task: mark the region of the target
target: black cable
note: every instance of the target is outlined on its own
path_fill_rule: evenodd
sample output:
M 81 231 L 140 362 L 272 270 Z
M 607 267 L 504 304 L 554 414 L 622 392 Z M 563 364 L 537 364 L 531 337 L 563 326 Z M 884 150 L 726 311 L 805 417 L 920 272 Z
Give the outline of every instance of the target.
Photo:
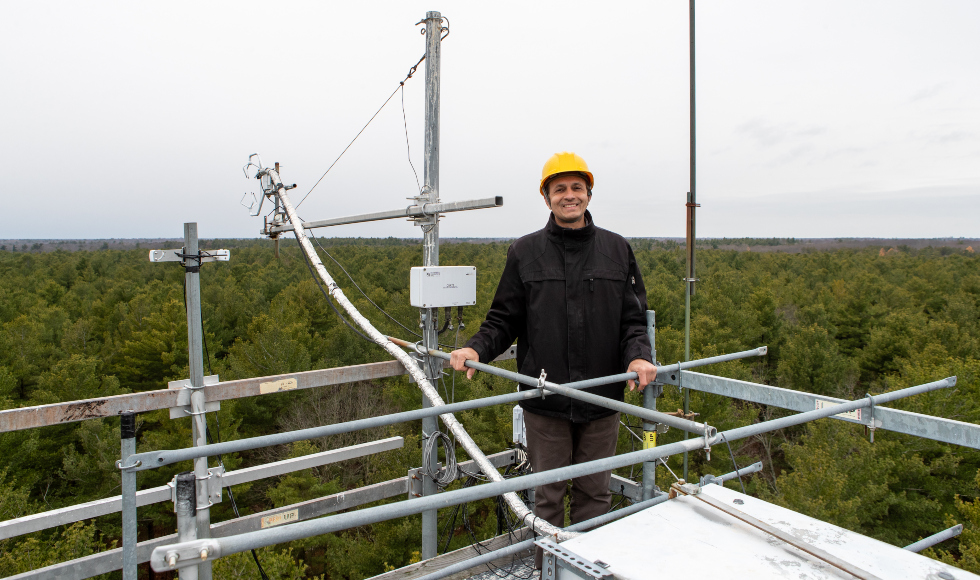
M 241 518 L 235 497 L 230 485 L 227 489 L 232 508 L 236 518 Z M 203 331 L 203 317 L 202 319 L 202 334 L 205 353 L 208 367 L 209 375 L 213 375 L 208 351 L 206 335 Z M 256 551 L 253 549 L 251 553 L 263 580 L 270 580 L 260 563 Z M 215 433 L 215 438 L 220 444 L 220 424 L 217 411 L 214 413 L 216 426 Z M 205 430 L 206 438 L 209 444 L 213 443 L 210 428 L 207 422 L 207 416 L 205 413 Z M 186 293 L 186 276 L 183 279 L 183 290 L 185 313 L 185 317 L 188 311 Z M 223 460 L 220 454 L 216 456 L 219 464 L 223 466 Z
M 362 338 L 367 341 L 373 344 L 378 344 L 362 333 L 350 323 L 334 304 L 329 295 L 323 287 L 319 278 L 315 272 L 309 259 L 300 246 L 300 252 L 315 282 L 328 303 L 344 324 Z M 298 235 L 296 233 L 298 242 L 299 242 Z
M 722 438 L 726 443 L 728 447 L 735 471 L 739 481 L 743 494 L 746 494 L 746 490 L 745 490 L 736 461 L 729 442 L 724 434 L 722 434 Z
M 310 232 L 309 235 L 314 241 L 319 249 L 329 258 L 338 265 L 361 295 L 366 299 L 386 317 L 407 332 L 418 338 L 422 339 L 422 335 L 412 330 L 403 324 L 378 305 L 364 292 L 344 266 L 321 245 L 318 238 Z M 450 348 L 448 344 L 436 343 L 439 347 Z M 462 307 L 459 307 L 459 317 L 461 321 Z
M 416 169 L 415 169 L 411 159 L 408 133 L 407 128 L 407 119 L 405 111 L 404 98 L 404 81 L 400 83 L 401 93 L 401 105 L 403 116 L 403 122 L 405 133 L 407 153 L 407 157 L 414 174 L 419 192 L 421 193 L 422 188 L 420 184 Z
M 241 517 L 232 488 L 229 486 L 226 488 L 236 519 Z M 263 568 L 258 558 L 256 550 L 252 548 L 251 553 L 263 580 L 270 580 Z M 215 431 L 217 442 L 220 442 L 220 424 L 217 412 L 214 412 L 216 427 Z M 206 426 L 206 436 L 209 444 L 213 443 L 209 426 Z M 217 457 L 219 465 L 223 465 L 223 460 L 220 454 Z M 205 419 L 206 422 L 206 414 Z
M 370 303 L 389 319 L 403 329 L 416 337 L 421 338 L 420 334 L 411 330 L 388 313 L 378 305 L 363 291 L 343 265 L 327 251 L 321 245 L 318 238 L 310 232 L 310 236 L 325 255 L 338 265 L 354 286 Z

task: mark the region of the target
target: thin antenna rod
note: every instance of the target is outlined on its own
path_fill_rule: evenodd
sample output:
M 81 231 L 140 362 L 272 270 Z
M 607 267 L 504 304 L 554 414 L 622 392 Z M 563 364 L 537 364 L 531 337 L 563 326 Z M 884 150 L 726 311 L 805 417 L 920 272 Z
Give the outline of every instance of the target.
M 685 361 L 690 361 L 690 318 L 691 298 L 695 292 L 696 275 L 695 266 L 695 246 L 696 242 L 695 219 L 695 209 L 700 206 L 696 203 L 696 134 L 695 67 L 695 0 L 689 0 L 689 39 L 690 51 L 689 55 L 690 71 L 689 75 L 690 111 L 690 190 L 687 195 L 686 212 L 687 277 L 685 279 Z M 690 389 L 684 389 L 684 412 L 686 416 L 690 411 Z M 683 454 L 683 479 L 688 480 L 688 452 Z

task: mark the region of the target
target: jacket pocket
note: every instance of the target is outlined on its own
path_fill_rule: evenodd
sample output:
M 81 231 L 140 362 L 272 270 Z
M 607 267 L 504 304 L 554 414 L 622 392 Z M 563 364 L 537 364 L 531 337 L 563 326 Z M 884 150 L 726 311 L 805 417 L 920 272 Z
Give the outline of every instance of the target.
M 565 280 L 564 271 L 557 269 L 546 269 L 544 270 L 538 270 L 522 272 L 520 274 L 522 282 L 526 284 L 535 282 L 561 280 Z
M 584 279 L 589 282 L 590 291 L 594 291 L 597 280 L 610 281 L 620 283 L 627 281 L 627 273 L 623 271 L 608 269 L 586 269 L 583 273 Z

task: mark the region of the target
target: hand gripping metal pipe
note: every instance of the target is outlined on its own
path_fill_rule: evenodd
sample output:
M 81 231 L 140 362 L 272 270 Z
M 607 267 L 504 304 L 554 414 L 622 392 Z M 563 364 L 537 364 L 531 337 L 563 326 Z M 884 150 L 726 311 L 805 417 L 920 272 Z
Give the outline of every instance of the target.
M 438 393 L 412 358 L 376 329 L 367 318 L 362 315 L 347 298 L 326 270 L 313 247 L 291 202 L 278 174 L 274 169 L 264 168 L 258 173 L 267 175 L 274 193 L 279 199 L 294 229 L 295 237 L 317 273 L 326 285 L 329 294 L 367 334 L 375 342 L 402 364 L 434 407 L 446 405 Z M 450 412 L 439 416 L 444 424 L 453 434 L 460 445 L 477 464 L 486 476 L 493 481 L 504 481 L 502 477 L 461 425 Z M 504 495 L 504 499 L 511 510 L 520 520 L 540 534 L 555 537 L 557 542 L 570 538 L 570 534 L 547 522 L 536 518 L 515 492 Z
M 250 532 L 231 537 L 192 541 L 154 548 L 151 558 L 151 565 L 156 572 L 170 569 L 164 558 L 170 552 L 178 554 L 177 568 L 200 557 L 203 550 L 208 549 L 208 560 L 243 551 L 296 540 L 359 526 L 421 513 L 426 510 L 437 509 L 479 500 L 528 488 L 667 457 L 704 448 L 706 444 L 735 440 L 800 424 L 856 409 L 884 403 L 934 390 L 951 387 L 956 384 L 956 376 L 942 380 L 845 403 L 726 431 L 708 439 L 700 437 L 575 465 L 425 497 L 296 523 L 285 526 Z M 569 538 L 573 534 L 561 529 Z

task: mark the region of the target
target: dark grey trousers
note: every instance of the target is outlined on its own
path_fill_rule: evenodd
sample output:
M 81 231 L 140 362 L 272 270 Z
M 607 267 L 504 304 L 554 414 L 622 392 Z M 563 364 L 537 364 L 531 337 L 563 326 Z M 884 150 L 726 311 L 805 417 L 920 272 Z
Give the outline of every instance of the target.
M 615 454 L 619 429 L 619 413 L 597 420 L 585 423 L 574 423 L 568 420 L 549 417 L 525 411 L 524 418 L 526 427 L 529 459 L 535 473 L 609 457 Z M 605 471 L 573 479 L 570 494 L 570 524 L 574 524 L 605 514 L 611 507 L 611 493 L 608 487 L 612 471 Z M 565 527 L 564 498 L 567 488 L 567 480 L 535 488 L 535 515 L 558 527 Z M 538 569 L 541 565 L 542 555 L 539 548 L 536 552 L 535 564 Z

